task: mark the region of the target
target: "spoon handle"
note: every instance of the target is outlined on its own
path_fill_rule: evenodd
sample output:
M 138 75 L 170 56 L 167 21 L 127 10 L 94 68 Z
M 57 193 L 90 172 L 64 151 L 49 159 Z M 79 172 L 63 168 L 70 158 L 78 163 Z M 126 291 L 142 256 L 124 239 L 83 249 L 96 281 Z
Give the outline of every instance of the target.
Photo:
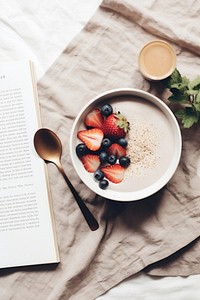
M 81 198 L 75 189 L 65 173 L 63 168 L 61 164 L 60 163 L 56 165 L 63 176 L 75 199 L 83 215 L 91 230 L 94 231 L 98 229 L 99 227 L 99 225 L 97 221 L 90 211 Z

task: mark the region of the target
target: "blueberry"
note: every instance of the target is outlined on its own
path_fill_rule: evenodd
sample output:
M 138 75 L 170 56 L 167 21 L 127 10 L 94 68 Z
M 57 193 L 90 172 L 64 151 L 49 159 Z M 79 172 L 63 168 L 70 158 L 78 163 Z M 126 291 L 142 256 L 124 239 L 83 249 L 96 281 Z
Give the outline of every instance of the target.
M 108 154 L 104 151 L 102 151 L 99 155 L 100 162 L 103 164 L 107 162 Z
M 112 165 L 115 164 L 115 163 L 117 159 L 118 158 L 114 155 L 112 154 L 108 156 L 107 161 L 108 163 Z
M 118 140 L 118 144 L 122 146 L 124 148 L 126 148 L 128 144 L 128 142 L 125 138 L 121 138 Z
M 113 110 L 112 106 L 110 104 L 106 104 L 102 106 L 100 110 L 103 116 L 107 116 L 106 117 L 112 114 Z
M 126 156 L 123 156 L 119 158 L 119 161 L 120 165 L 126 168 L 130 165 L 130 158 Z
M 104 148 L 108 148 L 111 144 L 111 140 L 108 138 L 104 138 L 102 141 L 102 145 Z
M 81 157 L 85 155 L 86 153 L 87 155 L 88 150 L 87 146 L 83 143 L 81 143 L 77 145 L 76 148 L 76 153 L 78 157 Z
M 104 175 L 104 173 L 99 169 L 97 169 L 94 173 L 94 178 L 99 181 L 103 179 Z
M 102 189 L 106 189 L 107 188 L 109 184 L 108 180 L 104 179 L 100 181 L 99 182 L 99 187 Z

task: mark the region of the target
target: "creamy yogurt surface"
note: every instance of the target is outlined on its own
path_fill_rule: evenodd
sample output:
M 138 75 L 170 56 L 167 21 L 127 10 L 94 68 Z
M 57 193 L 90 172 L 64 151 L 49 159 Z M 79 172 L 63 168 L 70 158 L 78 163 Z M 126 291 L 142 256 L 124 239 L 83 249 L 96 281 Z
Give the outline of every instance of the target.
M 158 180 L 166 171 L 172 159 L 175 145 L 174 141 L 174 137 L 170 123 L 163 111 L 159 109 L 156 105 L 144 99 L 137 97 L 131 97 L 131 98 L 123 96 L 123 100 L 120 100 L 120 97 L 111 102 L 114 110 L 119 111 L 125 116 L 130 123 L 130 130 L 127 136 L 128 141 L 127 154 L 131 160 L 131 165 L 126 169 L 124 181 L 117 185 L 112 184 L 112 189 L 124 191 L 135 191 L 144 189 Z

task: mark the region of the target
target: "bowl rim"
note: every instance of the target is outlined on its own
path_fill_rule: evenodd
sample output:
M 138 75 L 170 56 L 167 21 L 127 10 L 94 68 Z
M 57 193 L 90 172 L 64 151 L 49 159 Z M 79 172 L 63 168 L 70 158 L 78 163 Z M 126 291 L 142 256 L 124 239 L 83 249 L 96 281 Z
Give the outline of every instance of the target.
M 150 196 L 157 192 L 161 189 L 167 184 L 174 174 L 178 166 L 181 157 L 182 149 L 182 138 L 180 128 L 175 116 L 171 110 L 161 99 L 154 95 L 141 89 L 131 88 L 117 88 L 115 89 L 108 90 L 92 98 L 80 111 L 74 121 L 71 129 L 69 145 L 71 161 L 74 168 L 77 174 L 84 184 L 91 190 L 97 194 L 105 198 L 112 200 L 124 202 L 141 200 Z M 116 191 L 105 189 L 107 190 L 100 189 L 97 184 L 94 180 L 88 183 L 86 173 L 87 172 L 83 167 L 81 173 L 78 169 L 76 162 L 81 160 L 77 156 L 75 152 L 74 143 L 74 133 L 78 124 L 79 120 L 84 112 L 92 106 L 95 106 L 95 102 L 99 102 L 105 99 L 103 98 L 126 95 L 124 94 L 140 97 L 153 103 L 166 114 L 169 116 L 170 120 L 176 131 L 176 137 L 175 141 L 176 145 L 176 152 L 173 156 L 171 164 L 170 162 L 170 167 L 161 178 L 151 185 L 141 190 L 130 192 L 125 193 L 125 192 Z

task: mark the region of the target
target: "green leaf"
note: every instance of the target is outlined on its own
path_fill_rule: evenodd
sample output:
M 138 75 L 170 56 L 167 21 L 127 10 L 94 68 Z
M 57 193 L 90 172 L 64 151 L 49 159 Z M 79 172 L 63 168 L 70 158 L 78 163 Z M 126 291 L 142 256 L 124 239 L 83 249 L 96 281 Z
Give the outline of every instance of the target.
M 177 105 L 182 108 L 175 113 L 177 117 L 181 120 L 185 128 L 189 128 L 196 123 L 200 121 L 200 76 L 191 81 L 185 76 L 181 76 L 180 72 L 176 68 L 173 73 L 167 79 L 163 81 L 165 87 L 169 89 L 172 95 L 167 99 L 173 103 L 179 104 Z
M 198 103 L 200 103 L 200 90 L 196 96 L 195 101 Z
M 186 84 L 182 83 L 174 83 L 170 85 L 170 88 L 172 88 L 180 90 L 188 90 L 188 88 Z
M 182 81 L 182 77 L 180 73 L 176 68 L 172 74 L 171 74 L 170 78 L 172 83 L 181 83 Z
M 198 90 L 194 90 L 191 89 L 187 90 L 188 97 L 190 95 L 194 95 L 198 94 Z
M 191 81 L 188 85 L 189 89 L 195 90 L 199 90 L 200 88 L 200 76 L 198 76 L 198 77 Z
M 186 85 L 184 86 L 189 86 L 190 81 L 189 80 L 186 76 L 183 76 L 182 79 L 182 84 Z
M 187 95 L 183 93 L 182 93 L 178 90 L 175 91 L 174 89 L 171 89 L 172 95 L 167 99 L 175 103 L 187 103 L 188 101 L 188 95 Z
M 168 88 L 170 88 L 172 84 L 176 83 L 180 83 L 182 82 L 182 78 L 181 75 L 177 69 L 174 70 L 174 71 L 167 79 L 163 80 L 164 85 Z
M 179 110 L 176 112 L 176 116 L 182 121 L 183 125 L 185 128 L 189 128 L 193 125 L 199 121 L 199 116 L 196 111 L 195 112 L 193 108 L 188 108 L 187 106 L 187 108 Z
M 198 113 L 200 113 L 200 91 L 199 91 L 195 98 L 195 100 L 193 104 Z

